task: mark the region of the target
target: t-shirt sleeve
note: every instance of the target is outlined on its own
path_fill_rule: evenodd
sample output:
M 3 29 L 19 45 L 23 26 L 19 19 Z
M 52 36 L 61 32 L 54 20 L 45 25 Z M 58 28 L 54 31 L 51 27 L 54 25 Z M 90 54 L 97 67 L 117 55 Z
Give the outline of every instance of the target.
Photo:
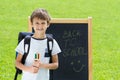
M 61 52 L 61 50 L 56 40 L 54 38 L 53 42 L 53 46 L 52 55 L 53 55 L 57 54 Z
M 15 49 L 15 51 L 23 55 L 24 53 L 24 38 L 18 45 Z

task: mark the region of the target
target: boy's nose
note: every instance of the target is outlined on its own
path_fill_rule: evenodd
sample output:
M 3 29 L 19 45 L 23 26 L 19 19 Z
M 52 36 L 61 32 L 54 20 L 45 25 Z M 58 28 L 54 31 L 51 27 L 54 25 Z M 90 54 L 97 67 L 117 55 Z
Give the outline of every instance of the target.
M 38 25 L 39 28 L 43 28 L 42 27 L 41 23 L 40 25 Z

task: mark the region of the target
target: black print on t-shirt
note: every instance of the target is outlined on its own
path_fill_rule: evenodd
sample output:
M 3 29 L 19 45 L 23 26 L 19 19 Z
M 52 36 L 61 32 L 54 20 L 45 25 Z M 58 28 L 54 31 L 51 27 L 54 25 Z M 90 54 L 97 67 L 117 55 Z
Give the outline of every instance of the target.
M 48 49 L 46 47 L 45 52 L 45 57 L 50 57 L 49 52 L 48 54 Z

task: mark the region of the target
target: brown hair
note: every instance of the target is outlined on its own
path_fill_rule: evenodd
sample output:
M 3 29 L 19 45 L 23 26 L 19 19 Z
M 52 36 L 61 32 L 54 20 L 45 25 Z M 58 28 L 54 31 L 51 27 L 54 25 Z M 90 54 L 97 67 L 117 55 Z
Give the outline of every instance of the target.
M 47 20 L 47 23 L 50 23 L 51 18 L 47 11 L 47 10 L 40 8 L 35 10 L 34 10 L 30 17 L 31 23 L 33 23 L 33 19 L 36 17 L 43 20 Z

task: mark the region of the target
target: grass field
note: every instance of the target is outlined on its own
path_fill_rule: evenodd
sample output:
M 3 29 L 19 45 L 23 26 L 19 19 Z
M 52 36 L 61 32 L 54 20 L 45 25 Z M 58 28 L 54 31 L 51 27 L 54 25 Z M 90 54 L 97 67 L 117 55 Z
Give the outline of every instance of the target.
M 15 52 L 14 50 L 17 44 L 17 40 L 18 32 L 23 31 L 27 31 L 28 24 L 27 19 L 28 17 L 34 9 L 41 7 L 47 9 L 53 18 L 86 18 L 91 15 L 93 19 L 92 24 L 93 22 L 92 31 L 92 40 L 93 50 L 92 48 L 93 54 L 92 52 L 93 59 L 92 64 L 93 62 L 93 80 L 120 80 L 120 57 L 119 59 L 120 53 L 120 36 L 119 38 L 120 32 L 120 12 L 119 8 L 120 0 L 58 0 L 10 0 L 1 0 L 0 3 L 0 80 L 13 80 L 14 75 L 15 71 L 14 64 Z

